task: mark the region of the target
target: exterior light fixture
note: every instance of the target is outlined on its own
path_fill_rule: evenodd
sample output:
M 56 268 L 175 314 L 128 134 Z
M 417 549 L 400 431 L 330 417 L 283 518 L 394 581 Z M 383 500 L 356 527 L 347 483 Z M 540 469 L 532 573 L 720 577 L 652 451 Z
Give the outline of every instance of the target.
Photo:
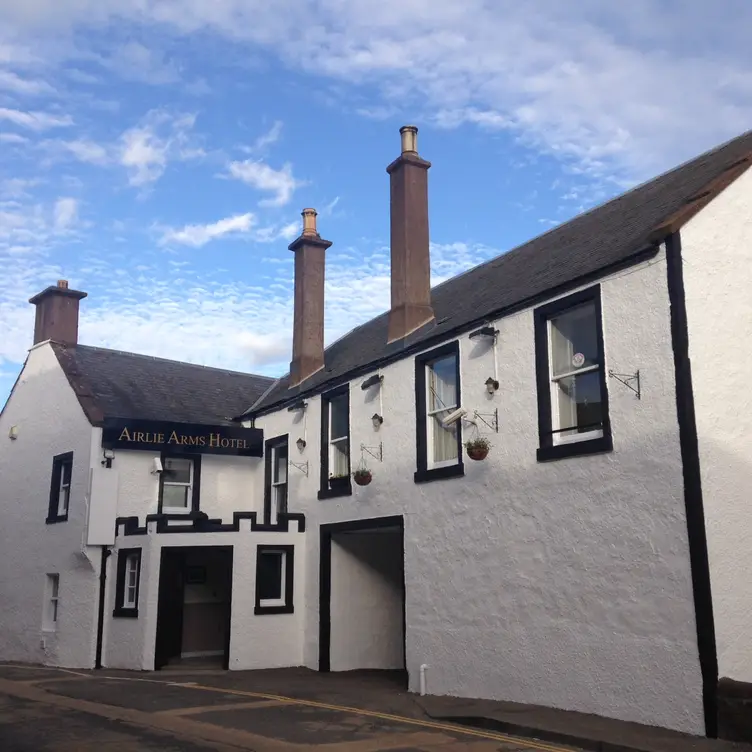
M 16 440 L 18 437 L 18 425 L 14 425 L 10 427 L 9 432 L 9 438 L 12 440 Z
M 288 412 L 292 412 L 305 410 L 307 408 L 307 404 L 304 400 L 300 400 L 288 408 Z
M 384 421 L 383 416 L 375 412 L 372 417 L 372 421 L 374 429 L 378 430 L 383 422 Z
M 103 451 L 103 459 L 101 463 L 104 467 L 111 468 L 112 464 L 115 454 L 114 450 L 110 448 L 104 448 Z
M 307 444 L 307 443 L 303 438 L 299 438 L 296 442 L 296 445 L 300 453 L 301 452 L 302 453 L 305 448 Z
M 377 374 L 372 376 L 366 380 L 361 384 L 361 389 L 365 391 L 366 390 L 378 384 L 380 385 L 383 381 L 383 375 Z
M 493 395 L 499 388 L 499 381 L 489 376 L 485 383 L 486 389 L 489 395 Z

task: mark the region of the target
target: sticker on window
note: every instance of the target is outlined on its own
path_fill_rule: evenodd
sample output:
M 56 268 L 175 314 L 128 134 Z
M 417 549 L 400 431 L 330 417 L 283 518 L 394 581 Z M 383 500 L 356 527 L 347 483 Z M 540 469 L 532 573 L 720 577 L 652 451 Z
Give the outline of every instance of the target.
M 576 368 L 582 367 L 585 362 L 585 357 L 583 353 L 578 352 L 573 355 L 572 360 L 572 365 Z

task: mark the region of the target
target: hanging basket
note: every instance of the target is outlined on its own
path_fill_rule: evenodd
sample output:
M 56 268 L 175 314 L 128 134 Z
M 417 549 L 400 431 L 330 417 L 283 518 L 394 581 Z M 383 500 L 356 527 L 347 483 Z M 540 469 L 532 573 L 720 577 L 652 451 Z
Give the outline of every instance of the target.
M 490 442 L 485 437 L 480 437 L 468 441 L 465 446 L 469 458 L 475 461 L 481 461 L 485 460 L 490 450 Z
M 366 486 L 370 484 L 372 480 L 372 474 L 370 470 L 366 469 L 357 469 L 353 474 L 353 478 L 356 484 L 360 486 Z

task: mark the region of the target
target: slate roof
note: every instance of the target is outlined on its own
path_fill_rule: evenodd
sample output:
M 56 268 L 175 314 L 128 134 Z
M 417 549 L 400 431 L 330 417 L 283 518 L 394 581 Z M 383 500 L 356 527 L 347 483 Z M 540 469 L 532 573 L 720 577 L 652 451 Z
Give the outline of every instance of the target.
M 52 347 L 90 422 L 97 426 L 105 417 L 211 424 L 230 424 L 231 418 L 241 412 L 274 383 L 272 378 L 225 370 L 126 352 L 82 345 L 68 346 L 52 342 Z
M 309 393 L 321 392 L 326 387 L 375 369 L 376 365 L 405 357 L 411 352 L 481 325 L 486 320 L 502 316 L 551 296 L 588 278 L 657 251 L 657 245 L 711 199 L 726 184 L 739 175 L 752 156 L 752 130 L 594 209 L 582 214 L 538 237 L 433 288 L 431 293 L 435 320 L 400 342 L 387 344 L 387 312 L 356 328 L 328 347 L 325 352 L 325 368 L 295 388 L 288 388 L 288 375 L 282 378 L 255 404 L 248 402 L 246 415 L 254 415 Z M 716 179 L 721 186 L 708 186 Z

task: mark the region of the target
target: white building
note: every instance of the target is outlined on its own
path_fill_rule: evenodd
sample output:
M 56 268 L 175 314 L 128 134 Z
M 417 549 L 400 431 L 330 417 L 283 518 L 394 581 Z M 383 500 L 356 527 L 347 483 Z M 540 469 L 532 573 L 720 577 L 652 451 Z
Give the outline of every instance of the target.
M 406 668 L 410 691 L 424 680 L 428 692 L 544 705 L 714 736 L 752 736 L 740 699 L 752 689 L 752 648 L 748 627 L 752 606 L 752 509 L 745 498 L 752 479 L 752 402 L 744 383 L 752 364 L 741 336 L 752 329 L 752 131 L 446 283 L 430 290 L 426 162 L 417 155 L 416 129 L 402 128 L 402 153 L 389 167 L 391 186 L 392 308 L 323 349 L 325 241 L 317 233 L 315 211 L 305 210 L 303 233 L 295 242 L 295 319 L 291 373 L 277 381 L 77 345 L 78 293 L 59 286 L 38 295 L 35 344 L 0 419 L 2 495 L 0 537 L 0 658 L 66 665 L 150 669 L 189 656 L 220 655 L 230 669 L 303 665 L 323 671 Z M 488 457 L 474 461 L 467 441 L 490 440 Z M 354 473 L 366 469 L 372 482 L 360 486 Z

